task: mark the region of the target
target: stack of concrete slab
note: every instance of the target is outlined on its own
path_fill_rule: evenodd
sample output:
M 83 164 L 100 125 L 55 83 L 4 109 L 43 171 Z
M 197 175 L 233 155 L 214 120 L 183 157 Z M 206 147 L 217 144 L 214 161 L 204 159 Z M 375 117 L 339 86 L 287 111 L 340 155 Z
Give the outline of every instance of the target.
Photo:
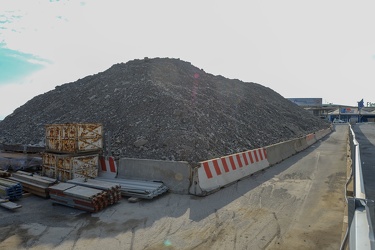
M 72 207 L 91 212 L 96 212 L 104 208 L 104 203 L 106 199 L 103 198 L 105 195 L 103 191 L 94 189 L 77 186 L 73 184 L 67 183 L 60 183 L 49 188 L 49 191 L 51 199 L 55 204 L 60 204 Z
M 0 177 L 4 178 L 12 176 L 11 175 L 11 173 L 3 170 L 0 170 Z
M 0 178 L 0 197 L 11 200 L 17 200 L 21 198 L 22 196 L 23 190 L 22 185 L 18 182 L 2 178 Z
M 20 171 L 17 172 L 12 174 L 12 176 L 8 179 L 18 182 L 22 184 L 23 188 L 23 190 L 33 194 L 44 198 L 48 198 L 49 196 L 48 191 L 48 187 L 57 183 L 56 179 L 51 178 L 42 176 L 34 175 L 26 172 Z
M 108 182 L 115 183 L 121 186 L 121 194 L 124 196 L 141 198 L 146 199 L 152 199 L 168 191 L 168 187 L 163 184 L 163 182 L 153 181 L 136 180 L 116 178 L 111 178 L 113 179 L 102 177 L 97 177 L 96 180 L 104 181 Z
M 50 187 L 49 191 L 51 199 L 55 204 L 59 204 L 71 207 L 90 212 L 96 212 L 100 211 L 110 205 L 108 198 L 108 193 L 102 190 L 76 185 L 72 183 L 60 183 Z
M 0 198 L 0 206 L 10 210 L 14 210 L 15 209 L 20 208 L 23 206 L 18 204 L 17 204 L 8 200 L 9 199 L 4 199 Z
M 114 204 L 118 202 L 121 198 L 121 187 L 119 184 L 113 183 L 106 181 L 96 180 L 94 179 L 77 178 L 70 180 L 66 182 L 81 186 L 90 187 L 88 188 L 93 188 L 105 191 L 107 193 L 108 203 L 110 204 Z
M 98 163 L 99 155 L 102 150 L 102 125 L 90 123 L 91 124 L 76 123 L 72 124 L 54 124 L 46 125 L 46 149 L 43 155 L 43 162 L 42 171 L 43 175 L 63 181 L 66 181 L 74 178 L 85 177 L 95 178 L 98 174 Z

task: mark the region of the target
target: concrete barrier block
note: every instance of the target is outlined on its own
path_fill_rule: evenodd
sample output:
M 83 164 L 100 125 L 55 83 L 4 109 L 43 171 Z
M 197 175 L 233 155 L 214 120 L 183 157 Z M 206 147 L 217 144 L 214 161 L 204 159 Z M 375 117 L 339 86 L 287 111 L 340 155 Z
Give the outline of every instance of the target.
M 296 142 L 295 140 L 291 140 L 285 142 L 279 143 L 265 147 L 268 157 L 269 164 L 272 165 L 276 164 L 297 153 L 296 146 Z M 302 144 L 304 143 L 300 142 L 302 146 Z M 300 139 L 295 139 L 298 140 Z
M 294 141 L 294 149 L 297 151 L 295 152 L 299 152 L 307 148 L 308 147 L 309 147 L 308 141 L 305 136 L 301 138 L 296 139 L 292 140 Z M 314 136 L 313 133 L 312 136 Z
M 316 140 L 320 140 L 321 139 L 327 135 L 331 133 L 333 128 L 328 128 L 326 129 L 317 131 L 315 134 Z
M 269 165 L 267 158 L 267 154 L 263 147 L 257 149 L 251 150 L 206 161 L 200 162 L 200 166 L 196 168 L 195 173 L 190 191 L 192 194 L 199 195 L 205 195 L 219 189 L 259 171 L 268 167 Z
M 181 194 L 189 194 L 189 189 L 191 182 L 192 169 L 188 162 L 178 161 L 167 161 L 159 160 L 143 159 L 125 158 L 121 158 L 119 162 L 118 173 L 118 178 L 132 179 L 145 180 L 157 180 L 161 181 L 168 187 L 171 192 Z
M 306 140 L 307 146 L 311 146 L 313 144 L 317 141 L 315 133 L 311 133 L 313 134 L 308 134 L 304 139 Z
M 200 179 L 199 181 L 198 171 L 199 167 L 197 167 L 193 169 L 192 174 L 192 183 L 189 190 L 189 193 L 194 195 L 201 196 L 205 196 L 209 193 L 208 192 L 201 189 L 199 183 Z
M 247 151 L 201 162 L 200 164 L 193 169 L 187 162 L 181 162 L 141 159 L 123 158 L 119 160 L 118 174 L 118 178 L 136 179 L 145 180 L 160 180 L 169 188 L 171 192 L 182 194 L 192 194 L 202 196 L 206 195 L 234 182 L 268 167 L 276 164 L 307 148 L 311 145 L 331 132 L 331 127 L 303 137 L 257 149 Z

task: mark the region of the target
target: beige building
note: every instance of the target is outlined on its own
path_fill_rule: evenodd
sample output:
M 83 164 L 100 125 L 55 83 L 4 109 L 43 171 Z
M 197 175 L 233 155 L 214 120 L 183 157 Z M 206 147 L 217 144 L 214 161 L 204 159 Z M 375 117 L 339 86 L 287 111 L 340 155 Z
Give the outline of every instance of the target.
M 306 110 L 310 112 L 314 115 L 332 122 L 335 118 L 346 122 L 375 122 L 375 106 L 357 108 L 359 106 L 348 106 L 333 104 L 322 104 L 322 98 L 289 98 L 287 99 L 302 107 Z

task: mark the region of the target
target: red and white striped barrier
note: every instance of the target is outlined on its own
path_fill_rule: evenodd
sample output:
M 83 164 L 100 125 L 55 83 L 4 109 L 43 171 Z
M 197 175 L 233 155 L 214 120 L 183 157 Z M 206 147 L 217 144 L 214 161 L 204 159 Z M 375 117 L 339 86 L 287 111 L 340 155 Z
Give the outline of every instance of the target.
M 261 170 L 276 164 L 305 149 L 331 132 L 333 128 L 328 128 L 307 135 L 303 137 L 267 146 L 268 147 L 243 152 L 215 159 L 200 162 L 198 167 L 193 169 L 192 174 L 192 184 L 189 190 L 190 194 L 202 196 L 209 194 L 209 193 Z
M 259 148 L 260 149 L 251 150 L 215 159 L 205 161 L 200 163 L 198 170 L 199 187 L 205 192 L 209 192 L 229 184 L 245 177 L 265 168 L 269 167 L 269 163 L 267 159 L 267 154 L 265 149 Z
M 100 156 L 99 161 L 100 159 L 100 165 L 99 169 L 98 174 L 99 177 L 114 178 L 117 176 L 117 166 L 114 157 L 108 157 Z

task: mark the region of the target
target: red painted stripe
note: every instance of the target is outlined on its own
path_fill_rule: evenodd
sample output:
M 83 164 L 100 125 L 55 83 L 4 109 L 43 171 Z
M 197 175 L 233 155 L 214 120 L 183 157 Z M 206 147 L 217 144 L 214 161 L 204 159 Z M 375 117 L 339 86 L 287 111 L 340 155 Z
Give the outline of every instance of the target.
M 233 170 L 236 170 L 236 168 L 232 154 L 230 157 L 229 155 L 230 162 Z
M 106 163 L 104 157 L 100 157 L 100 159 L 101 167 L 102 171 L 107 171 L 106 167 Z
M 257 154 L 257 151 L 255 150 L 253 151 L 255 158 L 256 162 L 260 162 L 259 161 Z
M 229 170 L 226 160 L 226 158 L 221 158 L 221 161 L 223 165 L 225 172 L 229 172 Z
M 266 149 L 263 149 L 263 151 L 265 159 L 267 159 L 267 154 Z
M 206 173 L 207 178 L 209 179 L 213 177 L 210 169 L 209 166 L 208 162 L 205 162 L 203 163 L 204 169 Z
M 113 157 L 109 157 L 110 172 L 115 173 L 117 172 L 116 168 L 116 164 Z
M 244 157 L 245 164 L 246 166 L 249 165 L 247 158 L 246 153 L 242 153 L 243 159 Z
M 221 171 L 219 166 L 217 160 L 213 160 L 214 167 L 217 175 L 221 175 Z
M 251 151 L 248 152 L 248 153 L 250 160 L 251 164 L 255 163 L 254 162 Z
M 260 160 L 263 161 L 263 158 L 262 151 L 263 150 L 259 149 L 258 150 L 260 156 Z
M 240 158 L 240 154 L 236 154 L 237 161 L 240 168 L 244 167 L 243 166 L 242 162 Z

